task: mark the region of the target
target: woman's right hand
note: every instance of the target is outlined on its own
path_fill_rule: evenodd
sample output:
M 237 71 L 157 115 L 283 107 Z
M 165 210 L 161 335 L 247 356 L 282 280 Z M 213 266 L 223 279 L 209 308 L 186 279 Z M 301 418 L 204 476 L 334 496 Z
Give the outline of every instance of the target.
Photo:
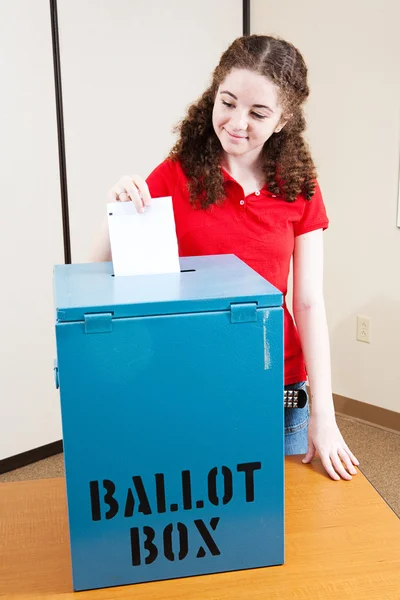
M 131 177 L 127 176 L 122 177 L 111 189 L 109 192 L 109 202 L 125 202 L 132 201 L 136 208 L 137 212 L 142 213 L 144 212 L 144 207 L 150 205 L 151 199 L 149 189 L 145 180 L 141 176 L 135 175 Z

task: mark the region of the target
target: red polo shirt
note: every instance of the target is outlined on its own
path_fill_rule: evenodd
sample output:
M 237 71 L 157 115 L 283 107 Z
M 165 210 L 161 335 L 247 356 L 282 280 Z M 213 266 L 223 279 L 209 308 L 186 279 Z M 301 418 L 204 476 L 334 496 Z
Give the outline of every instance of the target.
M 234 254 L 282 292 L 285 299 L 291 258 L 293 253 L 295 236 L 328 226 L 328 219 L 318 184 L 312 200 L 308 201 L 300 194 L 292 204 L 271 193 L 265 188 L 246 197 L 241 185 L 223 170 L 226 199 L 220 206 L 213 205 L 204 210 L 194 209 L 190 203 L 186 177 L 179 163 L 167 159 L 157 167 L 146 180 L 152 197 L 172 196 L 179 251 L 180 256 L 191 256 L 225 254 Z M 284 301 L 284 312 L 285 385 L 306 380 L 306 370 L 298 332 Z

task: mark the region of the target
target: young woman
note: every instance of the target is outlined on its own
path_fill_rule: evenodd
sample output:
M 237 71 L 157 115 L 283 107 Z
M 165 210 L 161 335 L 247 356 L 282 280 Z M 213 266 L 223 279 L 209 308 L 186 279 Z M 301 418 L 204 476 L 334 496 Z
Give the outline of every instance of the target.
M 293 256 L 293 310 L 295 323 L 284 303 L 285 389 L 305 389 L 307 374 L 311 390 L 311 416 L 308 402 L 304 409 L 285 409 L 285 454 L 306 454 L 303 463 L 309 463 L 317 452 L 325 469 L 332 479 L 351 479 L 358 461 L 345 443 L 336 423 L 332 397 L 329 342 L 323 295 L 323 230 L 327 228 L 328 222 L 312 158 L 303 137 L 305 126 L 303 105 L 308 95 L 307 68 L 299 51 L 290 43 L 273 37 L 253 35 L 236 39 L 224 53 L 214 72 L 211 85 L 190 108 L 178 128 L 179 137 L 168 158 L 153 171 L 145 182 L 139 175 L 122 177 L 110 192 L 110 201 L 133 201 L 140 214 L 154 197 L 172 196 L 180 256 L 235 254 L 286 295 L 290 262 Z M 108 232 L 105 226 L 93 254 L 93 260 L 111 260 Z

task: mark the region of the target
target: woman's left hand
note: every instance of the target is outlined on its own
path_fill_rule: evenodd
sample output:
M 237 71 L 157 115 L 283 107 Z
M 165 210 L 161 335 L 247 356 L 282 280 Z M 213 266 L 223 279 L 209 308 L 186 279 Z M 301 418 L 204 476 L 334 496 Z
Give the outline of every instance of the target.
M 353 465 L 359 465 L 359 461 L 350 450 L 344 440 L 333 416 L 321 416 L 311 415 L 308 428 L 308 451 L 302 462 L 306 464 L 311 462 L 317 452 L 326 471 L 332 479 L 337 480 L 344 479 L 351 480 L 353 475 L 358 474 Z

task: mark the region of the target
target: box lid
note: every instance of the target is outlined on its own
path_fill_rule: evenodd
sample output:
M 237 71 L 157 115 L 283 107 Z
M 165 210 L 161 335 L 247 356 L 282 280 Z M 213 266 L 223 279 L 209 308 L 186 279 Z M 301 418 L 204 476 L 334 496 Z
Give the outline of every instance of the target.
M 197 312 L 229 310 L 231 303 L 255 302 L 259 308 L 282 306 L 282 293 L 234 255 L 217 255 L 213 256 L 187 257 L 180 258 L 181 272 L 175 274 L 128 276 L 114 277 L 112 262 L 100 263 L 61 265 L 54 266 L 54 285 L 56 316 L 57 322 L 82 321 L 87 314 L 110 312 L 114 318 L 119 318 Z

